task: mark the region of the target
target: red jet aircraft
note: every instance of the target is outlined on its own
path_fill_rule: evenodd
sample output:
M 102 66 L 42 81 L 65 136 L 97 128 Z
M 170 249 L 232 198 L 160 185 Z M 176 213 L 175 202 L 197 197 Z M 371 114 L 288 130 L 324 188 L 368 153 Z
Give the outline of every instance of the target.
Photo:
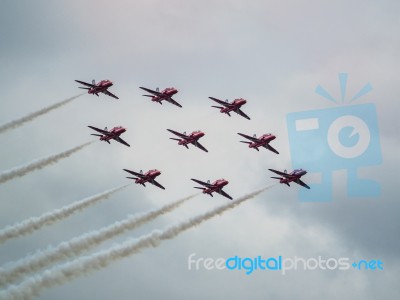
M 152 94 L 153 95 L 144 95 L 142 96 L 151 97 L 152 102 L 157 102 L 161 105 L 163 100 L 164 100 L 179 107 L 182 107 L 179 103 L 172 99 L 172 96 L 176 94 L 178 90 L 172 87 L 171 88 L 167 88 L 160 92 L 158 87 L 155 91 L 147 88 L 141 87 L 140 88 L 145 91 Z
M 87 126 L 90 128 L 102 134 L 90 134 L 95 136 L 99 136 L 101 141 L 105 141 L 110 144 L 110 140 L 112 139 L 129 147 L 131 146 L 121 138 L 120 139 L 120 135 L 126 131 L 126 129 L 120 126 L 112 128 L 109 132 L 106 126 L 104 130 L 91 126 Z
M 310 187 L 300 179 L 303 175 L 307 174 L 307 171 L 306 171 L 302 169 L 296 169 L 290 173 L 288 174 L 286 170 L 283 172 L 278 171 L 273 169 L 268 169 L 278 175 L 283 176 L 281 177 L 272 177 L 270 178 L 279 179 L 280 183 L 287 184 L 285 185 L 290 186 L 289 182 L 294 182 L 308 189 L 310 189 Z
M 92 80 L 92 84 L 77 80 L 74 80 L 77 82 L 86 86 L 88 87 L 81 87 L 79 88 L 88 90 L 89 95 L 90 94 L 94 94 L 98 96 L 99 96 L 99 93 L 103 93 L 107 95 L 116 99 L 120 99 L 119 98 L 110 92 L 109 93 L 108 88 L 112 86 L 114 84 L 109 80 L 103 80 L 99 82 L 96 85 L 95 80 Z
M 178 141 L 178 144 L 185 146 L 188 150 L 188 144 L 192 144 L 202 150 L 206 152 L 208 152 L 208 150 L 198 142 L 199 139 L 205 135 L 204 132 L 197 130 L 199 131 L 194 131 L 190 134 L 188 135 L 187 136 L 185 131 L 183 134 L 170 129 L 166 129 L 170 132 L 180 137 L 181 139 L 174 138 L 170 138 L 170 139 Z
M 139 173 L 125 169 L 122 169 L 125 171 L 137 177 L 128 177 L 126 178 L 133 179 L 134 179 L 136 184 L 140 184 L 144 186 L 145 186 L 145 183 L 148 182 L 162 189 L 166 189 L 154 179 L 162 173 L 160 171 L 155 169 L 151 170 L 150 170 L 144 174 L 143 173 L 141 169 Z
M 269 141 L 270 142 L 276 138 L 276 136 L 271 134 L 265 134 L 261 136 L 258 139 L 255 134 L 253 137 L 240 133 L 237 134 L 239 135 L 251 141 L 252 142 L 246 141 L 240 141 L 249 145 L 248 148 L 253 148 L 259 151 L 258 147 L 263 147 L 277 154 L 279 154 L 279 152 L 271 146 L 269 145 Z
M 211 185 L 209 180 L 207 183 L 196 179 L 190 179 L 193 181 L 206 187 L 195 187 L 195 188 L 203 190 L 203 193 L 208 194 L 213 197 L 212 193 L 215 192 L 231 200 L 233 198 L 221 189 L 229 183 L 227 180 L 223 179 L 219 179 L 214 182 Z
M 236 99 L 231 103 L 229 103 L 227 99 L 225 102 L 223 101 L 212 97 L 208 97 L 212 100 L 224 106 L 211 106 L 220 109 L 221 114 L 222 113 L 226 113 L 228 116 L 232 116 L 230 114 L 232 111 L 236 113 L 249 120 L 250 120 L 250 117 L 249 117 L 239 108 L 248 102 L 246 100 L 242 98 Z

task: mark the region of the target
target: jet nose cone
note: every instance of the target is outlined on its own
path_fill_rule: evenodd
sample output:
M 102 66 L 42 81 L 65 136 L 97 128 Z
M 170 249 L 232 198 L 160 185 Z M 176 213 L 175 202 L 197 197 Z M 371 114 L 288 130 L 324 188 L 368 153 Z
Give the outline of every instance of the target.
M 247 102 L 247 100 L 242 99 L 241 103 L 244 104 L 248 103 Z

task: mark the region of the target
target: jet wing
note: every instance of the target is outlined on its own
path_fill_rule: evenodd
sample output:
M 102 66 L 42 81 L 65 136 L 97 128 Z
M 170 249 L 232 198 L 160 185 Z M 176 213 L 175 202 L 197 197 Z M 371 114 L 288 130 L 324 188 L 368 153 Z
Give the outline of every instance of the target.
M 145 177 L 143 174 L 132 171 L 131 170 L 123 169 L 125 171 L 133 175 L 138 177 L 143 178 Z
M 155 180 L 151 180 L 153 181 L 150 181 L 150 183 L 160 188 L 165 190 L 165 188 L 159 183 Z
M 198 142 L 193 143 L 195 146 L 202 150 L 206 152 L 208 152 L 208 150 Z
M 221 100 L 217 99 L 213 97 L 209 97 L 210 99 L 224 106 L 229 107 L 231 104 Z
M 291 177 L 290 174 L 289 174 L 282 172 L 272 169 L 267 169 L 270 170 L 272 172 L 273 172 L 278 175 L 288 178 L 289 177 Z
M 207 187 L 212 187 L 212 184 L 211 184 L 204 182 L 201 181 L 196 179 L 191 179 L 191 180 L 196 182 L 197 183 Z
M 182 107 L 182 105 L 181 105 L 177 102 L 171 98 L 165 98 L 165 100 L 172 104 L 173 104 L 179 107 Z
M 90 87 L 95 87 L 97 86 L 90 83 L 82 82 L 84 81 L 74 80 L 77 82 L 83 85 Z
M 253 137 L 240 133 L 236 133 L 239 135 L 254 142 L 258 142 L 260 140 L 257 138 Z
M 238 109 L 235 110 L 236 113 L 249 120 L 250 120 L 250 117 L 246 115 L 243 111 L 238 108 Z
M 277 154 L 279 154 L 279 152 L 271 146 L 269 144 L 265 144 L 267 145 L 262 146 L 269 150 Z
M 225 197 L 231 200 L 233 200 L 233 198 L 221 189 L 222 190 L 216 191 L 216 192 Z
M 140 87 L 141 89 L 146 91 L 147 92 L 152 94 L 158 96 L 162 95 L 162 93 L 146 88 L 142 87 Z
M 310 189 L 310 187 L 305 183 L 301 180 L 299 179 L 295 180 L 294 182 L 308 189 Z
M 180 133 L 170 129 L 167 129 L 168 131 L 180 137 L 185 139 L 189 137 L 188 136 L 184 134 Z
M 108 136 L 109 135 L 111 134 L 107 131 L 91 126 L 87 126 L 90 128 L 98 132 Z
M 125 141 L 121 138 L 119 137 L 114 137 L 114 141 L 115 139 L 116 141 L 129 147 L 131 146 Z
M 104 94 L 114 98 L 116 99 L 120 99 L 118 97 L 107 90 L 101 92 L 104 93 Z

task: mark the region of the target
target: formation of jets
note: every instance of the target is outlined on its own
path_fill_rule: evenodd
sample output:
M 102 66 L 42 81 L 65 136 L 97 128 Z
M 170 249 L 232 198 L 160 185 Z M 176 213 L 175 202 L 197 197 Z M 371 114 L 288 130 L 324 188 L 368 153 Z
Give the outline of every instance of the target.
M 240 142 L 248 144 L 248 147 L 259 151 L 260 146 L 274 153 L 279 154 L 277 150 L 270 145 L 270 142 L 277 138 L 272 133 L 264 134 L 259 137 L 255 135 L 251 136 L 241 133 L 236 133 L 247 140 Z M 183 106 L 171 98 L 178 93 L 178 90 L 172 87 L 164 89 L 160 92 L 159 87 L 154 90 L 143 87 L 139 88 L 149 93 L 143 96 L 150 97 L 152 101 L 160 104 L 165 101 L 181 108 Z M 169 138 L 178 142 L 178 145 L 182 145 L 188 149 L 190 144 L 208 153 L 208 151 L 204 146 L 199 143 L 199 139 L 203 137 L 205 133 L 199 130 L 193 132 L 189 134 L 177 132 L 171 129 L 166 130 L 179 138 Z M 217 103 L 221 106 L 211 106 L 220 109 L 220 112 L 231 116 L 232 111 L 249 120 L 251 119 L 240 108 L 248 102 L 244 98 L 238 98 L 231 102 L 227 100 L 223 101 L 213 97 L 208 97 Z M 114 127 L 110 130 L 106 128 L 102 129 L 92 126 L 87 126 L 98 133 L 90 135 L 98 136 L 100 140 L 110 144 L 110 140 L 114 140 L 130 148 L 130 145 L 120 137 L 127 129 L 121 126 Z M 197 189 L 201 189 L 203 194 L 207 194 L 213 197 L 214 192 L 219 194 L 231 200 L 234 199 L 222 189 L 230 182 L 224 179 L 219 179 L 210 184 L 209 180 L 206 182 L 191 178 L 191 180 L 201 185 L 201 187 L 194 187 Z M 278 179 L 280 183 L 290 186 L 291 181 L 308 189 L 311 188 L 300 179 L 308 172 L 302 169 L 296 169 L 289 173 L 285 170 L 283 172 L 272 169 L 268 169 L 272 172 L 282 177 L 271 176 L 271 178 Z M 141 170 L 137 172 L 126 169 L 122 169 L 132 175 L 126 178 L 135 180 L 135 183 L 145 186 L 145 183 L 149 183 L 162 189 L 166 189 L 154 179 L 162 173 L 156 169 L 149 170 L 145 173 Z M 109 80 L 103 80 L 97 83 L 93 79 L 92 83 L 75 80 L 77 82 L 85 86 L 79 88 L 88 90 L 88 94 L 92 94 L 97 96 L 101 93 L 114 98 L 119 100 L 119 98 L 107 90 L 114 84 Z

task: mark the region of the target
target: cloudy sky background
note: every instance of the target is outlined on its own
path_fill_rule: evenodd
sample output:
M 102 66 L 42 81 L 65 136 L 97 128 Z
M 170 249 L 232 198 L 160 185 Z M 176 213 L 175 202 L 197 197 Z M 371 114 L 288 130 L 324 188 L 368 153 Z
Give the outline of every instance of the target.
M 131 148 L 115 143 L 109 145 L 98 142 L 52 166 L 0 185 L 0 227 L 43 213 L 127 182 L 122 167 L 134 170 L 157 168 L 163 172 L 158 181 L 166 187 L 165 191 L 149 186 L 145 188 L 133 184 L 109 199 L 64 221 L 25 237 L 12 240 L 0 246 L 0 265 L 13 261 L 34 251 L 123 219 L 126 215 L 151 209 L 195 192 L 190 178 L 214 180 L 223 177 L 231 181 L 225 190 L 235 198 L 273 182 L 266 168 L 291 169 L 285 114 L 298 111 L 336 107 L 313 91 L 319 83 L 335 96 L 340 96 L 338 73 L 349 73 L 348 95 L 353 95 L 369 81 L 374 90 L 360 99 L 358 103 L 376 103 L 383 160 L 382 165 L 360 170 L 364 177 L 378 180 L 383 192 L 379 199 L 349 199 L 346 195 L 345 171 L 334 172 L 334 200 L 330 203 L 300 203 L 297 198 L 299 187 L 277 186 L 238 208 L 174 239 L 67 284 L 46 290 L 40 299 L 85 299 L 134 298 L 219 299 L 223 296 L 232 298 L 325 299 L 349 298 L 356 299 L 399 298 L 399 229 L 397 186 L 399 135 L 398 77 L 400 42 L 398 34 L 400 4 L 396 1 L 226 1 L 153 1 L 36 1 L 2 2 L 0 12 L 0 83 L 1 95 L 0 124 L 4 123 L 80 93 L 74 80 L 111 79 L 115 85 L 109 90 L 119 96 L 120 101 L 104 96 L 83 95 L 68 105 L 19 128 L 2 134 L 0 141 L 0 170 L 7 170 L 37 158 L 59 152 L 91 140 L 89 125 L 101 127 L 125 126 L 129 129 L 123 136 Z M 383 272 L 327 271 L 292 272 L 284 276 L 274 272 L 257 272 L 248 277 L 242 272 L 218 271 L 187 271 L 187 258 L 192 252 L 204 257 L 261 256 L 346 257 L 384 260 Z M 185 219 L 228 201 L 221 197 L 208 197 L 201 195 L 167 216 L 104 244 L 94 251 Z M 242 109 L 252 118 L 251 122 L 236 115 L 230 118 L 211 108 L 208 96 L 232 99 L 242 97 L 249 101 Z M 267 151 L 256 152 L 241 144 L 237 132 L 261 134 L 271 132 L 279 136 L 270 144 L 280 151 L 279 156 Z M 187 150 L 174 144 L 165 128 L 190 132 L 199 128 L 207 134 L 200 142 L 210 151 L 205 153 L 193 147 Z M 175 99 L 183 105 L 183 109 L 167 104 L 159 105 L 142 96 L 139 86 L 163 88 L 173 86 L 180 90 Z

